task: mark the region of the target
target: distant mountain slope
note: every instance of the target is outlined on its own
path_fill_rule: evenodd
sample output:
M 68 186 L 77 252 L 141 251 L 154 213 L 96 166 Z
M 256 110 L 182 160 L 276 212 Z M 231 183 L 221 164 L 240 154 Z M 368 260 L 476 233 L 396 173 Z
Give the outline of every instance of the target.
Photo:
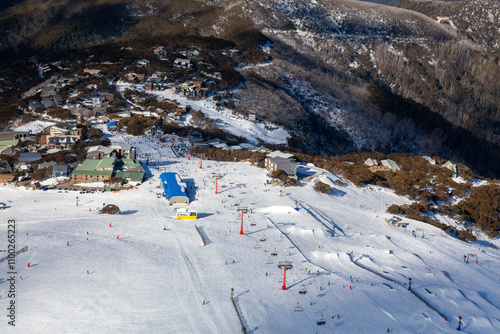
M 293 135 L 289 144 L 296 149 L 317 154 L 334 155 L 357 149 L 368 149 L 385 153 L 406 151 L 419 154 L 438 155 L 469 164 L 485 175 L 498 173 L 500 134 L 500 96 L 498 92 L 499 4 L 497 0 L 466 0 L 459 2 L 402 0 L 395 7 L 355 0 L 113 0 L 62 0 L 45 2 L 26 0 L 15 4 L 0 12 L 0 57 L 17 59 L 47 52 L 81 49 L 113 42 L 125 43 L 145 36 L 215 36 L 235 43 L 235 48 L 242 50 L 265 47 L 271 62 L 264 65 L 255 60 L 243 61 L 238 68 L 244 84 L 234 93 L 238 111 L 244 114 L 254 112 L 287 128 Z M 444 24 L 436 21 L 437 15 L 450 16 L 451 24 Z M 396 102 L 403 110 L 386 107 Z M 476 150 L 470 143 L 485 142 Z
M 374 3 L 381 4 L 389 6 L 393 6 L 402 0 L 359 0 L 357 1 L 369 2 Z
M 252 1 L 253 8 L 257 9 L 259 14 L 266 18 L 267 28 L 270 22 L 275 28 L 281 19 L 293 24 L 298 29 L 306 30 L 324 36 L 344 34 L 366 36 L 381 36 L 388 35 L 393 37 L 412 36 L 410 37 L 452 38 L 454 34 L 435 22 L 417 13 L 397 8 L 349 0 L 320 0 L 312 2 L 306 1 L 291 1 L 283 0 L 265 1 Z M 253 20 L 257 21 L 256 17 L 254 12 Z
M 452 23 L 458 30 L 461 33 L 483 47 L 489 52 L 495 52 L 498 58 L 500 47 L 500 1 L 496 0 L 465 0 L 457 2 L 450 2 L 427 0 L 403 0 L 395 6 L 422 13 L 434 19 L 438 16 L 445 16 L 450 18 Z
M 448 38 L 453 34 L 423 16 L 409 11 L 350 0 L 290 1 L 281 0 L 267 1 L 189 1 L 173 0 L 161 1 L 153 0 L 145 2 L 137 0 L 119 1 L 110 0 L 78 1 L 63 0 L 47 2 L 42 5 L 37 0 L 28 0 L 5 9 L 0 15 L 0 48 L 19 48 L 24 45 L 39 49 L 58 50 L 106 43 L 124 35 L 130 38 L 147 35 L 165 33 L 214 34 L 221 37 L 228 36 L 235 27 L 240 31 L 242 25 L 264 28 L 276 28 L 292 24 L 323 35 L 336 34 L 411 36 L 433 36 L 441 38 Z

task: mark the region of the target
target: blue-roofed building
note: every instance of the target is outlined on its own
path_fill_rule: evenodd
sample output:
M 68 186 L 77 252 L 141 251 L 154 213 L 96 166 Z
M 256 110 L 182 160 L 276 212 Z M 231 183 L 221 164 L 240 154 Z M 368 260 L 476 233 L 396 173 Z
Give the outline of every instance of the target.
M 111 131 L 115 131 L 117 130 L 117 126 L 116 122 L 108 122 L 107 125 L 108 130 Z
M 170 205 L 189 205 L 189 199 L 186 193 L 186 185 L 182 181 L 180 177 L 177 173 L 169 172 L 160 174 L 160 179 L 164 190 Z

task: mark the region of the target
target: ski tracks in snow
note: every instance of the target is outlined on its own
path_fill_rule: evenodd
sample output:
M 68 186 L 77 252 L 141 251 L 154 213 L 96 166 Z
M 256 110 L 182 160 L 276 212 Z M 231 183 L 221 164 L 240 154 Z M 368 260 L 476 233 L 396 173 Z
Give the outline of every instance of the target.
M 224 313 L 223 313 L 215 295 L 211 287 L 203 278 L 203 272 L 198 265 L 192 262 L 180 244 L 179 243 L 178 249 L 182 258 L 182 262 L 185 275 L 192 291 L 196 292 L 198 286 L 198 298 L 202 292 L 210 297 L 210 303 L 203 305 L 197 297 L 198 304 L 203 306 L 199 306 L 200 312 L 205 313 L 206 309 L 212 310 L 218 319 L 217 324 L 207 316 L 207 327 L 214 333 L 228 333 L 232 331 L 225 321 Z
M 324 213 L 319 210 L 314 208 L 309 205 L 306 206 L 305 204 L 296 200 L 295 199 L 295 203 L 298 203 L 305 210 L 315 219 L 329 230 L 333 229 L 327 225 L 329 225 L 333 226 L 334 230 L 339 232 L 345 237 L 346 235 L 344 231 L 332 220 L 327 217 Z M 290 199 L 294 200 L 293 198 Z

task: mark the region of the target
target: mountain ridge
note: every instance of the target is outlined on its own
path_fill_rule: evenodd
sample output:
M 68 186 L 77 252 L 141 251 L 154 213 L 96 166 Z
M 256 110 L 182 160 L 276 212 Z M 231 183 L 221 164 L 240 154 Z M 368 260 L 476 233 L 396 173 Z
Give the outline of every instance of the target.
M 437 22 L 431 11 L 423 10 L 431 1 L 402 1 L 393 7 L 365 2 L 345 0 L 290 1 L 284 0 L 262 1 L 230 0 L 165 1 L 105 0 L 88 2 L 77 1 L 68 6 L 68 0 L 46 2 L 36 12 L 33 8 L 38 1 L 27 0 L 8 8 L 0 13 L 0 34 L 5 37 L 0 46 L 11 59 L 47 52 L 82 48 L 114 42 L 125 44 L 135 39 L 150 36 L 215 36 L 235 43 L 235 47 L 244 50 L 256 49 L 262 55 L 242 66 L 243 87 L 233 92 L 236 111 L 245 114 L 252 112 L 288 126 L 296 136 L 291 144 L 318 154 L 336 155 L 352 150 L 373 150 L 382 152 L 405 151 L 420 154 L 435 154 L 476 164 L 470 148 L 457 147 L 453 128 L 462 129 L 488 144 L 477 164 L 489 166 L 496 159 L 500 140 L 500 98 L 495 80 L 500 74 L 496 47 L 485 49 L 484 38 L 474 38 L 463 33 L 463 29 Z M 393 95 L 413 101 L 432 112 L 429 120 L 413 119 L 409 112 L 405 117 L 382 110 L 373 101 L 367 88 L 371 86 L 382 87 Z M 471 13 L 474 0 L 459 2 L 431 2 L 438 6 L 444 6 Z M 421 131 L 434 123 L 432 113 L 450 123 L 443 128 L 435 127 L 428 132 Z M 493 2 L 489 0 L 475 7 L 486 9 L 477 12 L 483 22 L 489 21 L 488 6 Z M 253 66 L 266 57 L 270 61 L 267 72 Z M 259 106 L 252 102 L 252 96 L 260 96 Z M 477 31 L 479 37 L 484 35 L 480 25 Z M 448 136 L 436 136 L 431 133 L 448 133 Z M 264 44 L 268 46 L 264 58 L 262 51 Z M 470 21 L 472 16 L 461 15 Z

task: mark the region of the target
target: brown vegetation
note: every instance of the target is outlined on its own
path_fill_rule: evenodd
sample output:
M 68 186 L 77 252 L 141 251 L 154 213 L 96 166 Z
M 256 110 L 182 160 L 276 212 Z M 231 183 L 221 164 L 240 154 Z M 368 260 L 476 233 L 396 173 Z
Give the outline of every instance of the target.
M 106 206 L 99 210 L 99 213 L 102 214 L 118 214 L 121 212 L 118 206 L 117 206 L 113 204 L 107 204 Z
M 281 180 L 285 186 L 295 186 L 300 184 L 300 183 L 297 179 L 293 179 L 288 176 L 287 173 L 280 169 L 275 170 L 277 171 L 272 172 L 270 176 L 273 178 Z
M 325 194 L 329 194 L 332 192 L 332 188 L 327 184 L 320 181 L 318 181 L 314 186 L 314 188 L 317 192 Z
M 460 219 L 465 222 L 470 222 L 477 226 L 489 236 L 494 237 L 498 235 L 500 231 L 500 186 L 497 184 L 489 184 L 482 186 L 476 187 L 472 189 L 469 196 L 461 201 L 453 207 L 460 215 Z
M 245 150 L 225 150 L 214 148 L 198 148 L 200 147 L 194 149 L 194 154 L 198 155 L 210 160 L 223 161 L 250 161 L 253 165 L 258 167 L 263 168 L 266 156 L 265 153 L 256 152 L 252 152 Z
M 47 167 L 49 168 L 42 168 L 35 171 L 31 176 L 31 178 L 35 181 L 41 181 L 51 176 L 52 174 L 53 168 L 51 167 Z

